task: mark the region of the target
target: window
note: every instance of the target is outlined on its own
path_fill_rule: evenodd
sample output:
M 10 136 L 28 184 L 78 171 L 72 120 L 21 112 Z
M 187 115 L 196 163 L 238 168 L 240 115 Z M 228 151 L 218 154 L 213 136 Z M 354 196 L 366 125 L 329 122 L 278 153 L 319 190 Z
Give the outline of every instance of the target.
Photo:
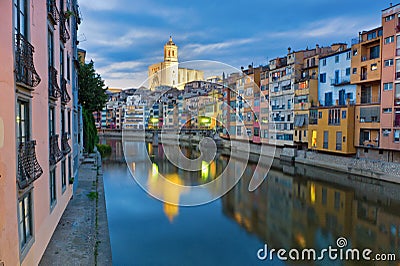
M 355 74 L 357 74 L 357 68 L 353 68 L 353 69 L 352 73 Z
M 68 134 L 70 137 L 71 133 L 71 112 L 72 111 L 68 110 L 67 115 L 67 122 Z
M 70 57 L 68 53 L 67 55 L 67 63 L 66 61 L 67 65 L 67 80 L 70 80 Z
M 66 189 L 66 161 L 64 160 L 62 160 L 61 165 L 61 177 L 62 191 L 63 193 Z
M 328 131 L 324 131 L 323 146 L 324 149 L 328 149 L 328 144 L 329 138 L 328 140 L 329 133 Z
M 393 66 L 394 62 L 393 59 L 387 59 L 389 60 L 384 60 L 384 66 L 386 67 Z
M 21 100 L 17 100 L 17 115 L 16 119 L 17 123 L 17 139 L 19 143 L 24 142 L 26 142 L 30 140 L 30 119 L 29 102 Z
M 310 119 L 309 124 L 318 124 L 318 111 L 316 110 L 310 110 L 310 117 L 309 115 Z
M 392 113 L 392 108 L 384 108 L 383 111 L 383 113 Z
M 258 137 L 260 133 L 260 129 L 256 127 L 254 129 L 254 136 L 257 137 Z
M 375 64 L 371 64 L 371 71 L 374 71 L 378 69 L 377 63 L 373 63 Z
M 395 142 L 399 142 L 400 140 L 400 130 L 394 130 L 394 140 Z
M 390 15 L 386 17 L 385 18 L 385 22 L 387 22 L 394 19 L 394 14 Z
M 395 42 L 394 41 L 394 36 L 390 36 L 384 39 L 384 44 L 387 44 Z
M 32 203 L 31 192 L 27 192 L 18 202 L 18 217 L 19 237 L 19 241 L 21 250 L 23 249 L 32 237 L 33 235 L 33 226 Z
M 350 68 L 346 68 L 346 76 L 349 76 L 350 74 L 351 69 Z
M 322 73 L 321 75 L 320 73 L 320 83 L 326 83 L 326 73 Z
M 322 65 L 325 66 L 326 66 L 326 58 L 322 59 Z
M 56 168 L 53 168 L 50 172 L 50 180 L 49 185 L 50 183 L 50 207 L 53 208 L 56 203 Z
M 345 110 L 343 110 L 342 113 L 342 119 L 346 119 L 347 115 L 347 111 Z
M 388 137 L 390 135 L 391 131 L 391 129 L 382 129 L 382 133 L 384 137 Z
M 51 136 L 55 135 L 55 109 L 54 107 L 50 107 L 49 110 L 49 136 Z
M 318 117 L 319 115 L 319 119 L 322 119 L 322 112 L 319 112 Z
M 332 92 L 329 92 L 325 93 L 325 105 L 323 106 L 332 106 L 333 104 L 333 96 Z
M 60 46 L 60 74 L 59 72 L 60 78 L 60 84 L 62 84 L 62 81 L 64 77 L 64 51 L 63 47 Z
M 346 53 L 346 60 L 350 60 L 351 58 L 351 51 L 350 51 Z
M 370 48 L 370 59 L 374 59 L 379 58 L 380 54 L 380 45 L 377 45 Z
M 15 33 L 19 33 L 25 37 L 27 37 L 28 29 L 28 15 L 27 13 L 28 9 L 28 5 L 27 1 L 21 0 L 14 0 L 14 9 L 15 19 L 14 23 L 15 29 Z
M 358 49 L 354 49 L 353 52 L 353 56 L 357 56 L 358 54 Z
M 340 109 L 333 109 L 329 110 L 328 124 L 331 125 L 340 125 Z
M 377 37 L 376 32 L 376 31 L 372 32 L 367 35 L 367 40 L 371 40 L 376 38 Z
M 387 83 L 384 83 L 384 91 L 389 91 L 393 89 L 393 83 L 391 82 Z
M 237 136 L 241 136 L 242 135 L 241 131 L 242 127 L 241 126 L 237 126 Z
M 335 58 L 335 63 L 339 63 L 339 55 L 336 55 Z
M 337 131 L 336 134 L 336 149 L 337 151 L 341 151 L 342 149 L 342 133 L 341 131 Z

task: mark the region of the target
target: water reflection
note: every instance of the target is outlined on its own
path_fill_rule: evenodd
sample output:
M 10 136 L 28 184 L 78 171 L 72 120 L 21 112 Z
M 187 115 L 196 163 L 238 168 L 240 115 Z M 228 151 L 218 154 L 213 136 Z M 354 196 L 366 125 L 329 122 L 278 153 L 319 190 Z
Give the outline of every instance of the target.
M 349 242 L 349 247 L 370 248 L 376 253 L 395 253 L 400 259 L 400 186 L 383 182 L 370 180 L 305 166 L 293 166 L 281 165 L 277 162 L 262 185 L 253 192 L 248 192 L 248 185 L 256 166 L 252 164 L 247 165 L 242 180 L 219 201 L 201 207 L 180 209 L 176 204 L 162 203 L 162 208 L 158 209 L 153 203 L 146 203 L 146 208 L 137 210 L 136 215 L 149 215 L 153 221 L 157 213 L 161 213 L 169 225 L 164 227 L 165 232 L 158 232 L 151 223 L 141 225 L 146 237 L 155 243 L 162 242 L 161 237 L 170 233 L 170 241 L 163 246 L 167 254 L 169 264 L 187 264 L 210 265 L 226 264 L 233 265 L 252 265 L 260 263 L 256 258 L 255 252 L 266 242 L 270 248 L 309 248 L 322 249 L 335 244 L 337 238 L 346 237 Z M 200 184 L 211 181 L 226 168 L 227 158 L 219 155 L 210 163 L 201 165 L 201 170 L 196 172 L 184 171 L 169 163 L 164 156 L 162 146 L 154 147 L 149 145 L 129 144 L 135 145 L 135 161 L 131 161 L 131 169 L 145 178 L 149 189 L 155 194 L 163 195 L 170 202 L 179 202 L 180 198 L 189 196 L 190 188 L 182 186 L 180 190 L 167 184 L 174 183 L 179 185 L 192 184 Z M 112 167 L 123 160 L 119 140 L 106 140 L 117 148 L 105 165 L 105 175 L 107 207 L 112 214 L 113 207 L 109 207 L 112 198 L 117 198 L 120 191 L 110 194 L 112 185 L 110 177 L 116 170 Z M 133 240 L 123 238 L 126 232 L 118 234 L 121 224 L 113 223 L 114 217 L 109 217 L 113 254 L 121 254 L 127 252 L 121 242 Z M 140 262 L 150 262 L 138 252 L 152 251 L 153 245 L 139 247 L 132 251 Z M 136 193 L 129 204 L 133 209 L 147 195 L 142 190 L 140 194 Z M 152 167 L 145 167 L 140 158 L 145 156 L 144 151 L 142 147 L 151 154 Z M 197 156 L 197 150 L 182 149 L 188 158 Z M 201 246 L 213 246 L 208 252 L 200 255 L 196 253 Z M 182 252 L 198 256 L 197 262 L 182 256 Z M 159 172 L 167 178 L 160 187 L 157 183 Z M 195 243 L 178 244 L 183 239 L 194 239 Z M 124 260 L 124 255 L 120 255 L 120 264 L 130 264 Z M 183 251 L 176 255 L 172 250 L 179 247 Z M 244 162 L 233 159 L 240 169 Z M 153 265 L 165 264 L 165 260 L 155 261 Z M 129 216 L 130 222 L 139 219 L 135 216 Z M 224 187 L 224 180 L 220 180 L 219 186 Z M 237 226 L 232 228 L 230 221 L 234 221 Z M 326 260 L 319 265 L 329 264 Z M 135 230 L 133 226 L 125 230 Z M 211 194 L 216 191 L 207 191 Z M 354 265 L 348 262 L 343 264 Z

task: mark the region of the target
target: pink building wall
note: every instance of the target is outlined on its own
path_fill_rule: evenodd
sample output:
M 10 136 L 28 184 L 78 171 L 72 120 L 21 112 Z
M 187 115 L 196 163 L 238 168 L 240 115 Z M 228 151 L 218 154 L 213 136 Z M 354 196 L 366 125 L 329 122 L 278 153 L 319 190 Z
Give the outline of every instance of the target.
M 13 1 L 0 1 L 1 14 L 0 19 L 0 56 L 1 60 L 0 69 L 0 124 L 3 120 L 4 128 L 4 135 L 0 137 L 0 264 L 3 262 L 7 265 L 37 265 L 72 195 L 72 185 L 68 185 L 68 178 L 65 192 L 62 194 L 61 181 L 61 162 L 57 163 L 56 174 L 57 204 L 50 210 L 49 159 L 49 122 L 48 117 L 49 109 L 48 86 L 48 59 L 47 36 L 48 26 L 46 1 L 29 0 L 28 5 L 29 21 L 28 40 L 35 47 L 34 60 L 35 68 L 41 79 L 40 84 L 30 93 L 24 89 L 18 88 L 15 82 L 14 67 L 14 48 Z M 23 258 L 19 246 L 18 219 L 17 211 L 19 190 L 16 183 L 17 171 L 16 115 L 16 105 L 17 97 L 30 98 L 31 124 L 31 139 L 36 141 L 36 157 L 43 171 L 42 176 L 33 183 L 32 196 L 33 228 L 33 237 L 32 246 L 27 246 L 27 252 Z M 54 51 L 55 67 L 59 71 L 60 62 L 59 55 L 60 51 L 59 24 L 54 28 Z M 56 133 L 61 136 L 60 110 L 61 106 L 59 98 L 56 107 Z M 65 45 L 65 61 L 67 52 L 72 55 L 70 39 Z M 71 85 L 67 85 L 69 95 L 72 96 Z M 67 115 L 67 108 L 71 109 L 72 101 L 65 106 Z M 65 120 L 66 124 L 65 128 L 68 129 L 68 119 L 66 115 Z M 15 93 L 17 89 L 24 93 Z

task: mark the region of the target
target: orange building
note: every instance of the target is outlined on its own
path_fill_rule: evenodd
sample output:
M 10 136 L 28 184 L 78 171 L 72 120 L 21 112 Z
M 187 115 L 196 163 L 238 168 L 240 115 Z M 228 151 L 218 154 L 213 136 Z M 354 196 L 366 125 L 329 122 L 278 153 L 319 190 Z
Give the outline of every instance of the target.
M 383 31 L 381 26 L 368 31 L 364 31 L 359 34 L 358 40 L 353 40 L 352 50 L 351 73 L 351 84 L 357 85 L 356 96 L 355 125 L 355 133 L 354 144 L 357 149 L 358 156 L 363 157 L 371 157 L 377 154 L 380 147 L 380 123 L 381 81 L 382 55 L 381 51 L 383 37 L 382 39 Z

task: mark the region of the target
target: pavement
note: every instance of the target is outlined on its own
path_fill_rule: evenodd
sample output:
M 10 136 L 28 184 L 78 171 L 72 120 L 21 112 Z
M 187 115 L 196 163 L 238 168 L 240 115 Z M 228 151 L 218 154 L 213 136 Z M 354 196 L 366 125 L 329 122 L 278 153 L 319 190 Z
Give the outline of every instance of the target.
M 84 159 L 79 169 L 79 178 L 77 188 L 62 217 L 39 264 L 44 266 L 51 265 L 112 265 L 112 258 L 110 241 L 107 218 L 103 179 L 101 164 L 101 158 L 99 153 L 93 153 Z

